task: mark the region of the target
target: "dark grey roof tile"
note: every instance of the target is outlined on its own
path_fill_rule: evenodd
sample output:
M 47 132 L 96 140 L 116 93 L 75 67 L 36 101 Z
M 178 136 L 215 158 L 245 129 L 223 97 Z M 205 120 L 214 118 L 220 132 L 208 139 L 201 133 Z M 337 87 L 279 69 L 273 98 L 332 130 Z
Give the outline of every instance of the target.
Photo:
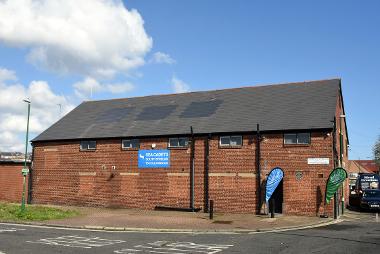
M 71 139 L 149 136 L 189 134 L 192 125 L 195 133 L 213 133 L 254 131 L 258 122 L 262 130 L 286 130 L 309 129 L 332 128 L 340 82 L 339 79 L 326 80 L 263 86 L 257 86 L 211 91 L 193 92 L 189 93 L 140 97 L 132 98 L 84 102 L 60 120 L 38 136 L 32 141 L 64 140 Z

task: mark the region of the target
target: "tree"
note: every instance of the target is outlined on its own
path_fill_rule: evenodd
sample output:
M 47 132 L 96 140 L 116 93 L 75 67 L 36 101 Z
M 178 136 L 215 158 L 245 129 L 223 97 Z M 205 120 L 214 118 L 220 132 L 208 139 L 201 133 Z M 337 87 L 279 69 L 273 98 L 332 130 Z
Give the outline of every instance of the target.
M 374 154 L 374 158 L 377 165 L 380 167 L 380 135 L 374 146 L 373 150 Z

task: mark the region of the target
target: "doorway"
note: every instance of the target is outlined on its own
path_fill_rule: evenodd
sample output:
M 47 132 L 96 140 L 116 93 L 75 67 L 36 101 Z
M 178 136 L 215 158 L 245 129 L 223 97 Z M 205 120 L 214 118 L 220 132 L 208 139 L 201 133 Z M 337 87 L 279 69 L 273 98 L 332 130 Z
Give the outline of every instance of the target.
M 283 180 L 281 180 L 281 181 L 273 193 L 272 197 L 270 198 L 274 200 L 274 212 L 277 213 L 282 214 L 283 200 Z

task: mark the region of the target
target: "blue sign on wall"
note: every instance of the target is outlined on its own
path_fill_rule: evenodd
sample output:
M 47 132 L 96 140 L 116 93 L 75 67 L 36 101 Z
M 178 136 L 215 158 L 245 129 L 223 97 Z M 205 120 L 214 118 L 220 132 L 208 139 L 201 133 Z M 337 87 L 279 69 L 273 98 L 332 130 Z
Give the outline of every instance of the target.
M 168 150 L 139 150 L 138 155 L 138 167 L 141 168 L 166 168 L 170 167 L 170 151 Z

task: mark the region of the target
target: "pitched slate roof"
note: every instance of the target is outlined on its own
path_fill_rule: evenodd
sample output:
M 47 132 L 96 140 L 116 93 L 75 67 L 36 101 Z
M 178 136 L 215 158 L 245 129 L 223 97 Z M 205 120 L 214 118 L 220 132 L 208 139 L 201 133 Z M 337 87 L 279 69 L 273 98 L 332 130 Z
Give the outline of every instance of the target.
M 340 79 L 325 80 L 262 86 L 255 86 L 220 90 L 149 96 L 141 97 L 84 102 L 33 140 L 33 142 L 40 141 L 94 138 L 127 137 L 156 136 L 189 134 L 192 125 L 195 133 L 219 133 L 255 131 L 258 122 L 262 131 L 277 130 L 291 130 L 328 129 L 332 127 L 340 85 Z

